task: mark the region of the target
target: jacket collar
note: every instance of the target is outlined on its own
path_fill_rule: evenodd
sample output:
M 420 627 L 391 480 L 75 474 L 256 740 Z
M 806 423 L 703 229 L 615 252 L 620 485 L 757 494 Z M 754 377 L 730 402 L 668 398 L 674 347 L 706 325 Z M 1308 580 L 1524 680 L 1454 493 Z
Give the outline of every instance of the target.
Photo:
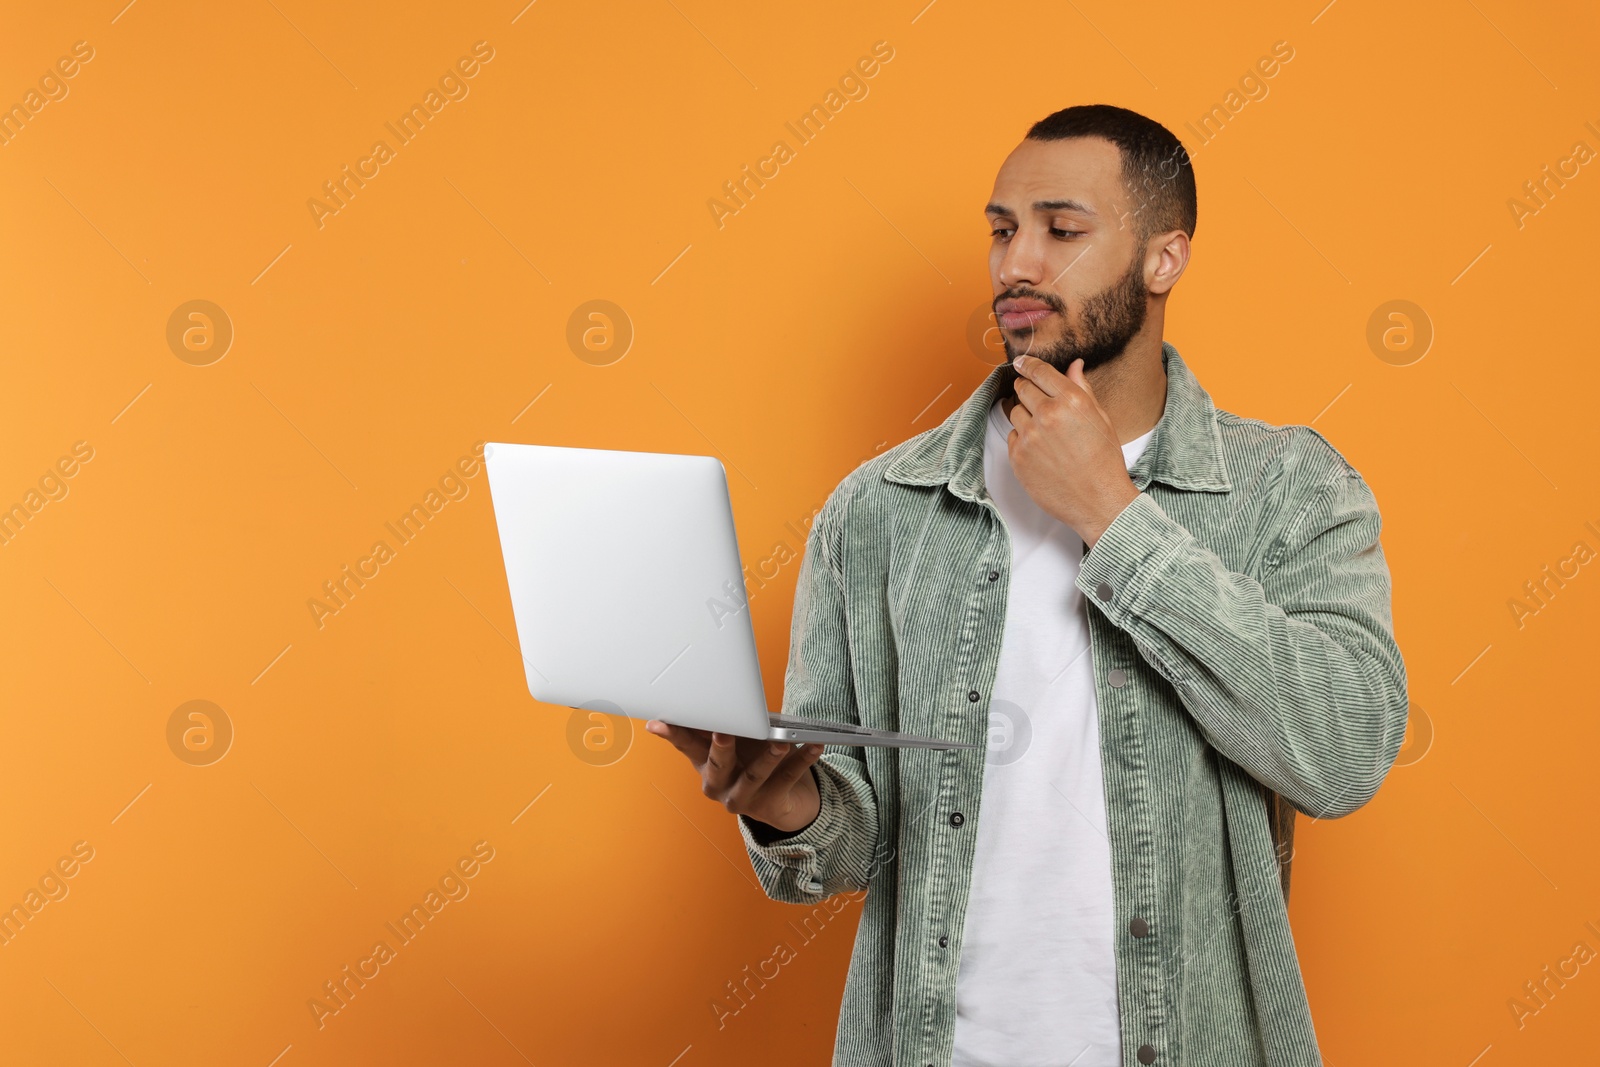
M 1164 410 L 1147 447 L 1128 472 L 1131 479 L 1141 493 L 1152 480 L 1186 490 L 1228 492 L 1232 487 L 1224 461 L 1221 437 L 1212 400 L 1171 344 L 1163 341 L 1162 356 L 1167 382 Z M 954 495 L 975 502 L 987 497 L 983 475 L 983 443 L 987 417 L 995 400 L 1008 391 L 1016 376 L 1008 361 L 994 368 L 965 402 L 938 426 L 907 443 L 908 447 L 884 472 L 887 480 L 908 485 L 947 484 Z

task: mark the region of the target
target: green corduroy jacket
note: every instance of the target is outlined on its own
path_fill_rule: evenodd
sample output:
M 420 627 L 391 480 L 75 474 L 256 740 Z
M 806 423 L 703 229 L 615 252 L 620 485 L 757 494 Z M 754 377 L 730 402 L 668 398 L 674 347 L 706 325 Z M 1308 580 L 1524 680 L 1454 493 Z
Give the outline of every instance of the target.
M 1370 801 L 1398 755 L 1408 712 L 1406 671 L 1392 632 L 1390 581 L 1374 495 L 1364 480 L 1320 433 L 1304 425 L 1277 426 L 1218 409 L 1171 344 L 1163 344 L 1166 403 L 1150 444 L 1128 472 L 1139 492 L 1083 557 L 1079 579 L 1091 636 L 1116 917 L 1115 954 L 1123 1063 L 1169 1067 L 1311 1067 L 1321 1060 L 1286 909 L 1295 814 L 1339 818 Z M 941 424 L 863 463 L 841 481 L 812 522 L 798 580 L 783 712 L 985 744 L 1010 580 L 1010 538 L 982 478 L 986 413 L 1015 376 L 1002 364 Z M 843 1065 L 944 1066 L 952 1056 L 956 982 L 981 803 L 985 751 L 831 746 L 815 766 L 822 808 L 808 828 L 786 835 L 740 816 L 739 826 L 759 881 L 772 899 L 812 907 L 836 893 L 865 893 L 841 1007 L 833 1062 Z M 1073 893 L 1073 886 L 1039 885 L 1039 894 Z

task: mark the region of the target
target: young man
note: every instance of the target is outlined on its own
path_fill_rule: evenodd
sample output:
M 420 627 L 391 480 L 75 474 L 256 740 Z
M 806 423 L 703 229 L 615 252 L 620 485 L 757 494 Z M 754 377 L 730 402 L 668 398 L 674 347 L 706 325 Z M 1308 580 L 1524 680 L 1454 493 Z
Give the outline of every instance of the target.
M 811 906 L 836 893 L 867 890 L 837 1030 L 835 1064 L 888 1065 L 1312 1067 L 1321 1062 L 1286 911 L 1294 812 L 1330 819 L 1353 812 L 1373 797 L 1400 748 L 1408 710 L 1406 672 L 1392 633 L 1390 587 L 1374 493 L 1334 447 L 1310 426 L 1277 426 L 1219 410 L 1162 333 L 1167 298 L 1188 263 L 1197 199 L 1188 154 L 1165 127 L 1123 108 L 1073 106 L 1038 122 L 1002 165 L 987 209 L 994 304 L 1009 356 L 943 424 L 862 464 L 834 490 L 811 529 L 798 583 L 783 711 L 989 745 L 986 751 L 772 745 L 650 723 L 692 761 L 706 792 L 736 814 L 756 872 L 770 897 Z

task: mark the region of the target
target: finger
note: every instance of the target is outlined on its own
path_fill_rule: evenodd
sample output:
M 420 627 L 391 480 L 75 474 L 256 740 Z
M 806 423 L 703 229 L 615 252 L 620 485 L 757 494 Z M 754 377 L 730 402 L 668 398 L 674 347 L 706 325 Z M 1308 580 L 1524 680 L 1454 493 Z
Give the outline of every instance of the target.
M 1048 396 L 1058 396 L 1066 381 L 1065 376 L 1048 362 L 1035 356 L 1025 355 L 1019 357 L 1012 363 L 1019 375 L 1035 385 Z
M 708 796 L 721 797 L 725 795 L 732 784 L 737 767 L 737 754 L 734 740 L 731 735 L 713 731 L 706 763 L 702 770 L 704 790 Z
M 790 791 L 794 786 L 822 756 L 825 746 L 818 744 L 808 744 L 794 748 L 768 777 L 768 787 L 775 795 L 782 795 Z
M 1081 357 L 1069 365 L 1067 379 L 1082 389 L 1098 404 L 1093 388 L 1083 371 L 1084 362 Z
M 646 731 L 664 739 L 686 756 L 695 766 L 698 771 L 705 762 L 710 745 L 710 733 L 707 731 L 671 725 L 657 720 L 649 720 L 646 724 Z
M 1020 400 L 1011 407 L 1008 417 L 1014 430 L 1021 430 L 1032 424 L 1036 416 Z M 1013 435 L 1008 434 L 1008 442 Z
M 1079 357 L 1071 362 L 1065 375 L 1059 372 L 1053 397 L 1074 403 L 1087 402 L 1089 410 L 1098 410 L 1099 406 L 1082 371 L 1083 359 Z
M 762 742 L 760 750 L 741 761 L 741 766 L 728 792 L 723 798 L 731 808 L 740 809 L 752 798 L 757 795 L 768 782 L 771 774 L 786 758 L 792 746 L 783 742 Z
M 1065 380 L 1069 388 L 1082 389 L 1081 397 L 1088 405 L 1086 412 L 1089 422 L 1109 445 L 1120 449 L 1114 426 L 1095 396 L 1091 385 L 1083 372 L 1083 361 L 1081 357 L 1070 363 Z
M 1018 402 L 1013 408 L 1013 414 L 1019 409 L 1025 410 L 1030 414 L 1037 414 L 1039 410 L 1050 397 L 1041 389 L 1026 378 L 1019 378 L 1014 385 L 1014 392 Z

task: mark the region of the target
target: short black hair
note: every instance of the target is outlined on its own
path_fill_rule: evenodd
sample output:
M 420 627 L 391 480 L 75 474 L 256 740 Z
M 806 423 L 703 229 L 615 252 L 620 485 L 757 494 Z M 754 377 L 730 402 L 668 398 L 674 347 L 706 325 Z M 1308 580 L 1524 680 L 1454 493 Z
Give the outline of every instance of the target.
M 1083 137 L 1101 137 L 1119 147 L 1124 183 L 1138 205 L 1134 212 L 1135 232 L 1141 241 L 1159 233 L 1180 229 L 1193 238 L 1197 216 L 1197 195 L 1192 163 L 1182 143 L 1163 125 L 1134 111 L 1112 105 L 1096 104 L 1067 107 L 1035 123 L 1028 132 L 1027 139 L 1050 141 Z

